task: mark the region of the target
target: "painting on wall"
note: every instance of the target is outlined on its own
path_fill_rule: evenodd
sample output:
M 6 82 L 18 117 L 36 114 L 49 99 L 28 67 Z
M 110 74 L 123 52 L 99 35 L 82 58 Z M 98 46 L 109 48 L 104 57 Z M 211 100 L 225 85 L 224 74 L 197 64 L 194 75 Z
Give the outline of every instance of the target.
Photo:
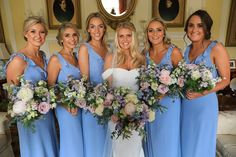
M 49 28 L 52 29 L 57 29 L 60 24 L 64 22 L 70 22 L 77 25 L 78 28 L 81 28 L 81 17 L 80 4 L 80 0 L 47 0 L 47 7 L 49 24 Z
M 234 0 L 231 2 L 231 4 L 232 2 L 231 7 L 229 18 L 227 33 L 225 46 L 226 45 L 227 46 L 236 46 L 236 19 L 235 21 L 236 13 L 236 1 Z
M 185 4 L 185 0 L 152 0 L 152 15 L 153 17 L 157 17 L 159 18 L 166 23 L 167 26 L 172 27 L 180 27 L 184 25 Z

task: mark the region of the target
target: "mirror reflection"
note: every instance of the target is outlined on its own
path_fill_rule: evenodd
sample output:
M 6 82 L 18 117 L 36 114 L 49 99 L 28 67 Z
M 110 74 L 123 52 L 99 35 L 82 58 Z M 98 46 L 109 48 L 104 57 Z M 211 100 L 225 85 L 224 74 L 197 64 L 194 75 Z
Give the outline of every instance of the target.
M 124 15 L 127 11 L 129 9 L 131 0 L 102 0 L 102 4 L 107 13 L 108 13 L 113 16 L 120 16 Z

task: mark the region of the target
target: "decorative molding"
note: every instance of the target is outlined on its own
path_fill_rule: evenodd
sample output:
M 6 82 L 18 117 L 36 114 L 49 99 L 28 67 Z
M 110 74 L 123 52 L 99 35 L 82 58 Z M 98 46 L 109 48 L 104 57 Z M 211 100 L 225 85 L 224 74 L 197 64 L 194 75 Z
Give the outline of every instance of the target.
M 6 15 L 7 25 L 9 33 L 10 44 L 13 52 L 16 52 L 17 51 L 16 40 L 13 22 L 12 16 L 12 12 L 10 8 L 10 3 L 9 5 L 10 1 L 8 0 L 4 0 L 3 3 L 4 7 L 6 12 L 5 11 Z

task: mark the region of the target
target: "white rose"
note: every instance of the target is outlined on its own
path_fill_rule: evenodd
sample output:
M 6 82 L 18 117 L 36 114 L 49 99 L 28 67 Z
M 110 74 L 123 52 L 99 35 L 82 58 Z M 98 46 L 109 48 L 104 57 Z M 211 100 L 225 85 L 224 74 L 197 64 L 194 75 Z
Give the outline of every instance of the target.
M 29 88 L 25 87 L 23 87 L 18 91 L 17 96 L 18 98 L 25 102 L 27 102 L 31 99 L 33 98 L 34 91 Z
M 14 109 L 12 109 L 15 114 L 19 115 L 23 115 L 25 113 L 26 109 L 26 103 L 23 101 L 16 101 L 18 102 L 14 103 L 13 108 Z
M 193 80 L 196 80 L 200 78 L 201 76 L 200 72 L 197 70 L 196 70 L 192 72 L 191 77 Z

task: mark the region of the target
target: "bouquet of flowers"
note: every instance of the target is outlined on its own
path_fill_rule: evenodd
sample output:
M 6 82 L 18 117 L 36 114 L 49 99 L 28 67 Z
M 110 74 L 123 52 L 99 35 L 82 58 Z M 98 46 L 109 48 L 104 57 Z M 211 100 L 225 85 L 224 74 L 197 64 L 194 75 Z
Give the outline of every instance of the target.
M 34 130 L 34 126 L 33 122 L 38 119 L 43 115 L 48 113 L 50 109 L 52 109 L 56 107 L 56 97 L 54 93 L 54 89 L 50 89 L 50 91 L 47 87 L 47 83 L 45 81 L 41 80 L 34 84 L 20 77 L 20 86 L 18 86 L 11 84 L 12 85 L 7 84 L 7 83 L 3 85 L 3 87 L 8 93 L 9 103 L 8 108 L 8 112 L 13 122 L 19 121 L 20 122 L 26 127 L 30 127 Z
M 66 83 L 60 82 L 54 86 L 55 91 L 57 96 L 57 103 L 60 103 L 65 106 L 71 108 L 81 107 L 82 109 L 85 105 L 86 107 L 86 98 L 87 85 L 87 81 L 86 77 L 82 77 L 81 79 L 73 79 L 73 77 L 71 76 L 69 76 L 67 81 Z
M 143 101 L 153 110 L 159 110 L 162 112 L 165 108 L 159 104 L 159 100 L 165 95 L 174 96 L 178 95 L 179 91 L 179 85 L 178 85 L 176 76 L 172 74 L 171 68 L 167 65 L 165 65 L 161 67 L 157 66 L 153 61 L 149 65 L 141 67 L 139 72 L 140 74 L 137 78 L 137 82 L 139 86 L 138 95 L 139 99 Z
M 179 74 L 183 80 L 184 84 L 183 88 L 183 92 L 185 92 L 188 90 L 201 93 L 205 91 L 206 90 L 210 90 L 215 87 L 216 83 L 222 80 L 219 78 L 213 78 L 212 71 L 211 73 L 212 68 L 210 68 L 206 67 L 203 63 L 197 65 L 195 64 L 187 64 L 184 62 L 180 62 L 178 68 L 176 69 L 179 69 Z
M 115 123 L 115 129 L 112 133 L 112 138 L 121 136 L 124 138 L 128 138 L 132 135 L 132 131 L 135 130 L 139 132 L 140 134 L 144 134 L 144 130 L 143 125 L 144 127 L 145 122 L 154 120 L 155 116 L 153 111 L 149 110 L 148 106 L 141 102 L 138 98 L 136 93 L 134 93 L 129 89 L 124 87 L 112 88 L 108 88 L 108 82 L 103 83 L 98 85 L 90 91 L 88 95 L 87 102 L 89 104 L 88 109 L 91 112 L 97 117 L 100 124 L 107 124 L 109 120 Z
M 114 96 L 113 97 L 113 92 L 108 86 L 108 82 L 106 81 L 104 82 L 99 84 L 95 86 L 94 87 L 91 83 L 88 87 L 87 95 L 86 99 L 87 101 L 87 106 L 84 107 L 84 109 L 90 111 L 98 119 L 98 123 L 102 125 L 105 124 L 107 124 L 111 117 L 112 113 L 112 109 L 110 106 L 111 102 L 112 103 Z

